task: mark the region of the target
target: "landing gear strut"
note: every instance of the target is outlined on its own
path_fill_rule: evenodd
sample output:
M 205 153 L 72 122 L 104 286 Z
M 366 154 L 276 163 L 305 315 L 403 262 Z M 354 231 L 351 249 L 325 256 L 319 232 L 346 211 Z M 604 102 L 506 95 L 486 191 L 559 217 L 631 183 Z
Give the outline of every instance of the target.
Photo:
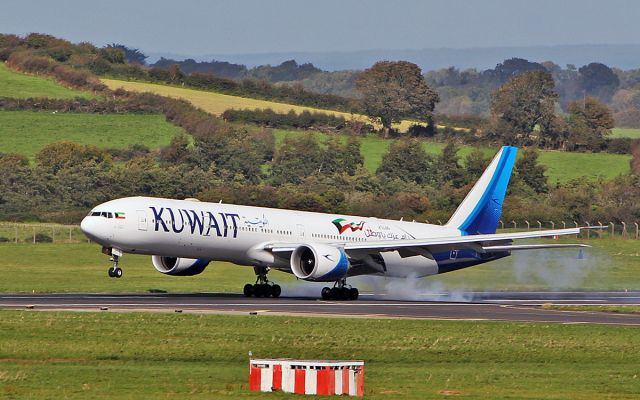
M 243 293 L 245 297 L 249 297 L 253 296 L 258 297 L 270 297 L 278 298 L 281 294 L 281 287 L 268 280 L 267 275 L 270 269 L 267 267 L 253 267 L 256 275 L 256 284 L 247 284 L 244 286 Z
M 113 266 L 108 269 L 108 276 L 112 278 L 120 278 L 124 275 L 122 269 L 118 266 L 120 257 L 122 256 L 122 252 L 116 249 L 103 248 L 103 253 L 111 256 L 110 261 L 113 261 Z
M 332 288 L 326 287 L 322 288 L 321 295 L 323 300 L 357 300 L 359 296 L 359 292 L 357 288 L 352 287 L 346 283 L 346 279 L 342 279 L 337 281 Z

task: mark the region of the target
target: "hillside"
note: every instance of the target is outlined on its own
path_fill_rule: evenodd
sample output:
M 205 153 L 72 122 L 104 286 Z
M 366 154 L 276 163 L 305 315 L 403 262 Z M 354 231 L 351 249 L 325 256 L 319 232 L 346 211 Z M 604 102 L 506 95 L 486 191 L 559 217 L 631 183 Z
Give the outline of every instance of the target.
M 183 130 L 166 122 L 164 116 L 151 114 L 102 114 L 60 113 L 21 111 L 0 111 L 0 141 L 2 145 L 2 152 L 18 153 L 31 158 L 45 145 L 52 142 L 65 140 L 83 144 L 94 144 L 101 148 L 110 148 L 119 149 L 126 148 L 132 144 L 143 144 L 151 149 L 159 148 L 168 144 L 173 136 Z
M 33 76 L 15 72 L 7 68 L 4 63 L 0 63 L 0 96 L 16 98 L 33 98 L 44 97 L 60 99 L 72 99 L 78 97 L 89 98 L 93 96 L 89 93 L 67 88 L 63 86 L 51 79 L 37 76 Z
M 595 154 L 589 153 L 575 153 L 556 151 L 540 151 L 539 162 L 547 168 L 546 175 L 549 179 L 549 183 L 564 182 L 578 178 L 594 179 L 598 177 L 612 178 L 629 172 L 629 162 L 631 157 L 627 155 L 622 155 L 602 153 Z M 393 140 L 385 140 L 377 136 L 368 136 L 361 139 L 361 151 L 364 158 L 364 165 L 371 173 L 375 172 Z M 444 143 L 431 142 L 425 141 L 422 146 L 426 152 L 434 156 L 440 153 L 445 146 Z M 281 130 L 274 130 L 277 142 L 280 143 L 288 136 L 304 135 L 306 132 Z M 459 154 L 462 158 L 473 151 L 476 147 L 468 146 L 461 146 Z M 483 147 L 480 148 L 486 157 L 492 157 L 497 150 L 493 148 Z M 326 140 L 330 135 L 318 132 L 321 137 Z
M 111 89 L 123 88 L 130 91 L 143 92 L 150 92 L 169 97 L 184 99 L 189 101 L 196 106 L 206 111 L 215 115 L 219 115 L 228 109 L 263 109 L 270 108 L 275 111 L 284 113 L 293 110 L 299 113 L 303 111 L 318 112 L 323 112 L 343 117 L 348 120 L 354 118 L 359 120 L 368 121 L 367 117 L 362 115 L 295 105 L 222 94 L 213 92 L 156 84 L 108 79 L 101 80 Z M 404 121 L 396 127 L 405 132 L 414 122 L 408 121 Z

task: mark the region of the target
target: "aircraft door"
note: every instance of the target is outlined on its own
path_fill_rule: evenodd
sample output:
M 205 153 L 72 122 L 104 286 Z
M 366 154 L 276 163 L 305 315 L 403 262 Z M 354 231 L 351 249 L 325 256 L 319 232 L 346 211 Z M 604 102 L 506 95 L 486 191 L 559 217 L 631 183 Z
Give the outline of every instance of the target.
M 147 230 L 147 218 L 146 211 L 144 210 L 137 210 L 138 226 L 138 230 L 145 231 Z
M 298 223 L 297 228 L 299 238 L 303 239 L 305 235 L 305 230 L 304 225 Z

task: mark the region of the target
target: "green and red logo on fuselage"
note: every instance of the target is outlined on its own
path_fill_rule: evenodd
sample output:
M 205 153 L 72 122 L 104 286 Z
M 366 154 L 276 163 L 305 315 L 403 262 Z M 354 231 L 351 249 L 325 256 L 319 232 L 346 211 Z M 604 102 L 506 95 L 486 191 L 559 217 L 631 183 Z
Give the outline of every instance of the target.
M 125 214 L 124 212 L 115 212 L 115 218 L 118 219 L 126 219 Z
M 353 222 L 346 222 L 347 220 L 343 218 L 339 218 L 332 221 L 332 222 L 336 228 L 337 228 L 339 233 L 341 234 L 350 229 L 353 232 L 364 229 L 363 228 L 365 223 L 365 221 L 360 221 L 359 223 Z

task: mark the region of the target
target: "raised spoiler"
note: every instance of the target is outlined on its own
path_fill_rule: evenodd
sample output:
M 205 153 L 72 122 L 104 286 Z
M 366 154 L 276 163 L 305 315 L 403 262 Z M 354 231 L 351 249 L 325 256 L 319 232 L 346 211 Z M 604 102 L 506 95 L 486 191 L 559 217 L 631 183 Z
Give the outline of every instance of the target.
M 472 248 L 480 252 L 519 250 L 531 250 L 547 248 L 563 248 L 592 247 L 584 244 L 553 244 L 519 245 L 504 244 L 513 240 L 572 235 L 578 235 L 582 229 L 601 229 L 597 227 L 584 227 L 524 232 L 494 234 L 472 235 L 422 239 L 396 240 L 375 241 L 352 243 L 335 242 L 332 244 L 347 251 L 352 250 L 360 250 L 391 251 L 402 249 L 430 247 L 463 247 Z M 264 249 L 274 252 L 292 252 L 298 245 L 293 243 L 273 243 L 264 245 Z M 485 246 L 485 242 L 503 242 L 493 246 Z

